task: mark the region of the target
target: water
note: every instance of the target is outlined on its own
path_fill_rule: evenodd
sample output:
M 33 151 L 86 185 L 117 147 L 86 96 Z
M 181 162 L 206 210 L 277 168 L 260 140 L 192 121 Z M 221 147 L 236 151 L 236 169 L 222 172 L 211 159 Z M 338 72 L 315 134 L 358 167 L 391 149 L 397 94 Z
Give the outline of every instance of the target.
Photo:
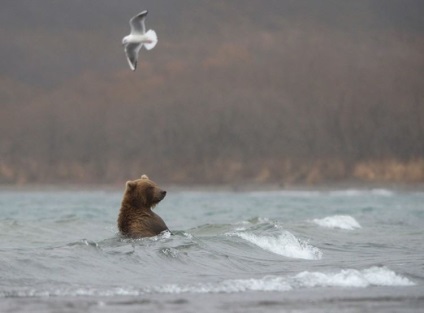
M 0 190 L 0 312 L 137 312 L 144 309 L 153 312 L 217 312 L 280 312 L 419 312 L 424 306 L 424 192 L 378 189 L 318 190 L 242 192 L 169 190 L 167 196 L 155 210 L 166 222 L 174 234 L 165 233 L 157 237 L 134 240 L 117 237 L 116 219 L 122 196 L 122 190 Z

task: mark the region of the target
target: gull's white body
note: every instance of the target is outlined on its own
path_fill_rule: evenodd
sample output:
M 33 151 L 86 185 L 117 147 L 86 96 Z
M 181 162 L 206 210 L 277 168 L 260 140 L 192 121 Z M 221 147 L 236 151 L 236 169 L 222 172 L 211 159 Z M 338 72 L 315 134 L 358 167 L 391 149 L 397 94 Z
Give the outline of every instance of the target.
M 122 43 L 125 47 L 125 51 L 128 63 L 130 67 L 133 71 L 136 69 L 139 52 L 143 45 L 148 51 L 154 48 L 158 41 L 156 33 L 154 30 L 148 30 L 146 33 L 145 24 L 145 19 L 148 12 L 147 10 L 141 12 L 132 18 L 130 20 L 131 33 L 127 36 L 122 39 Z

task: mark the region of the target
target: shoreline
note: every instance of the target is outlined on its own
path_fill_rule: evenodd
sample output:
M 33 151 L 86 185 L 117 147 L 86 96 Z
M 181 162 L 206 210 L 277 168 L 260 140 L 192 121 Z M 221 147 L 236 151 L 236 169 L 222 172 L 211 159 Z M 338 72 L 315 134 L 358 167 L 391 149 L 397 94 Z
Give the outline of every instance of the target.
M 345 190 L 369 190 L 382 189 L 402 191 L 424 191 L 424 183 L 402 183 L 396 182 L 390 183 L 386 182 L 382 183 L 374 182 L 344 181 L 338 182 L 311 184 L 288 184 L 284 185 L 275 183 L 247 183 L 221 184 L 217 183 L 203 184 L 187 184 L 163 183 L 164 188 L 170 192 L 183 192 L 187 191 L 202 192 L 247 192 L 258 191 L 262 192 L 285 191 L 305 191 L 312 190 L 316 191 Z M 0 192 L 5 191 L 90 191 L 123 192 L 125 188 L 125 181 L 121 184 L 90 184 L 84 183 L 42 184 L 35 183 L 25 184 L 0 184 Z

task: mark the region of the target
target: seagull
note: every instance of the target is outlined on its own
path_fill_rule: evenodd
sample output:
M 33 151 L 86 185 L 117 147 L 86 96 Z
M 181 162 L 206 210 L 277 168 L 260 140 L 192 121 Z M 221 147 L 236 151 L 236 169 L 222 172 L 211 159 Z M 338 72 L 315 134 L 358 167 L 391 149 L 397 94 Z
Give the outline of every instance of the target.
M 156 45 L 158 41 L 157 36 L 155 31 L 150 29 L 146 33 L 145 20 L 148 12 L 149 11 L 145 10 L 131 18 L 129 22 L 131 30 L 130 34 L 126 36 L 122 39 L 122 44 L 125 48 L 126 57 L 130 67 L 133 72 L 136 69 L 139 52 L 143 45 L 148 50 L 153 49 Z

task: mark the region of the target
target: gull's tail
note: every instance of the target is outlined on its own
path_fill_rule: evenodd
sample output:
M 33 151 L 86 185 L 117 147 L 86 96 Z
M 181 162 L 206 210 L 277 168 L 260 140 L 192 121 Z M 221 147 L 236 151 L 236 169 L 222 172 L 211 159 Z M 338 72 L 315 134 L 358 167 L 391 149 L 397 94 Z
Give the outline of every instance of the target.
M 153 49 L 156 45 L 158 41 L 157 36 L 155 31 L 150 29 L 145 34 L 145 35 L 150 42 L 149 43 L 145 43 L 144 45 L 147 50 L 149 50 Z

